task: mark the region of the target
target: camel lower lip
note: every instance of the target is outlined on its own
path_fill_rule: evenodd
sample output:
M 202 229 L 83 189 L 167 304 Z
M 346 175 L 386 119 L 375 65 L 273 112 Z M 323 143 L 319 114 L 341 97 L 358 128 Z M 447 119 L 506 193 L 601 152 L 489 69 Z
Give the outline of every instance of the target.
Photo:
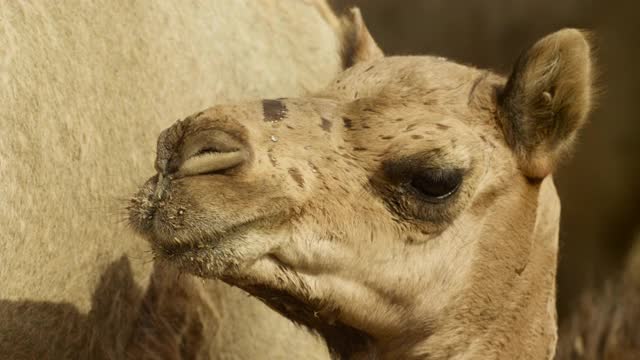
M 161 252 L 162 255 L 169 258 L 177 257 L 188 254 L 190 252 L 209 249 L 216 243 L 220 241 L 220 239 L 215 239 L 217 240 L 204 243 L 180 244 L 159 244 L 159 242 L 154 242 L 157 251 Z
M 177 235 L 172 240 L 162 239 L 152 235 L 151 239 L 155 252 L 168 259 L 172 259 L 184 256 L 193 256 L 198 252 L 202 252 L 212 250 L 222 243 L 229 239 L 235 238 L 244 232 L 260 219 L 256 219 L 232 226 L 218 233 L 196 241 L 185 241 L 180 239 Z
M 220 278 L 223 274 L 227 273 L 229 268 L 243 261 L 239 258 L 232 259 L 225 255 L 225 248 L 231 247 L 235 247 L 234 242 L 240 235 L 241 231 L 233 231 L 218 237 L 213 238 L 209 238 L 205 241 L 176 244 L 168 244 L 165 242 L 152 242 L 152 250 L 156 260 L 175 266 L 181 271 L 204 278 Z

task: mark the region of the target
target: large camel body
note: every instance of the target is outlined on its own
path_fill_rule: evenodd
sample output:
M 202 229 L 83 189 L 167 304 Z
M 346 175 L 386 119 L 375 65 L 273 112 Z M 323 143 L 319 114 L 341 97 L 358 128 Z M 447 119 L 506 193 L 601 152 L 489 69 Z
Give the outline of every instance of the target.
M 0 6 L 0 178 L 0 265 L 0 359 L 126 358 L 294 358 L 312 348 L 321 358 L 326 352 L 318 340 L 246 295 L 219 282 L 202 283 L 164 270 L 153 272 L 152 257 L 145 243 L 135 238 L 125 224 L 121 197 L 139 186 L 150 169 L 157 133 L 177 118 L 213 103 L 245 98 L 291 96 L 320 88 L 339 71 L 336 36 L 316 7 L 323 3 L 304 1 L 256 1 L 135 2 L 120 0 L 102 4 L 77 1 L 3 2 Z

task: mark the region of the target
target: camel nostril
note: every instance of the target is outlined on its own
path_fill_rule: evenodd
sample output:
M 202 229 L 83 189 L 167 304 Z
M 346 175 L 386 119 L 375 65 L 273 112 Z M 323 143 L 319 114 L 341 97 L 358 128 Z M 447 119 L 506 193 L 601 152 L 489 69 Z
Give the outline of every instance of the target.
M 241 150 L 230 152 L 217 152 L 211 151 L 199 152 L 185 161 L 179 168 L 179 175 L 186 176 L 202 174 L 218 171 L 225 170 L 241 164 L 245 159 L 245 155 Z
M 218 130 L 208 130 L 197 134 L 187 140 L 183 149 L 182 158 L 183 160 L 178 169 L 179 176 L 190 176 L 226 170 L 237 166 L 243 163 L 247 158 L 247 152 L 242 143 L 228 133 Z
M 217 149 L 214 147 L 205 147 L 197 152 L 197 153 L 192 156 L 196 157 L 194 156 L 199 156 L 209 154 L 223 153 L 227 151 L 221 151 Z

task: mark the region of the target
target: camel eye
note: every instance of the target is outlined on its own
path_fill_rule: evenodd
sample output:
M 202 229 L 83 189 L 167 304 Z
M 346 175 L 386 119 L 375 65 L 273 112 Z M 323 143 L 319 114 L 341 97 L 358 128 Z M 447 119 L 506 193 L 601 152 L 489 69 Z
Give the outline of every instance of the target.
M 444 211 L 461 190 L 465 176 L 469 170 L 452 163 L 445 163 L 436 159 L 427 152 L 398 159 L 388 160 L 383 163 L 383 169 L 385 176 L 385 183 L 380 183 L 380 188 L 390 190 L 391 193 L 386 194 L 386 198 L 395 210 L 403 215 L 425 220 L 434 221 L 443 217 Z
M 471 168 L 463 167 L 461 163 L 443 162 L 426 152 L 402 158 L 385 160 L 382 165 L 383 177 L 376 176 L 371 178 L 372 185 L 377 189 L 391 210 L 402 217 L 427 222 L 431 224 L 444 224 L 453 218 L 458 210 L 458 200 L 464 188 L 464 181 Z
M 437 203 L 444 201 L 454 195 L 460 187 L 463 177 L 462 171 L 458 169 L 446 169 L 429 168 L 422 169 L 413 173 L 407 186 L 422 199 L 428 202 Z

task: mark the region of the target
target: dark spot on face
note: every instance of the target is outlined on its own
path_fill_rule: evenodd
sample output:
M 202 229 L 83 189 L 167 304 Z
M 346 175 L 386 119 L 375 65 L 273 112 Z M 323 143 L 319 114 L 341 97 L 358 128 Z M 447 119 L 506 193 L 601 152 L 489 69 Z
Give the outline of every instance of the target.
M 287 128 L 292 130 L 295 129 L 295 128 L 289 125 L 286 125 Z
M 368 148 L 360 147 L 354 147 L 353 150 L 356 151 L 366 151 L 367 149 Z
M 396 122 L 400 122 L 404 120 L 403 118 L 399 118 L 395 119 Z
M 480 139 L 486 144 L 495 149 L 496 148 L 496 144 L 492 141 L 486 138 L 487 137 L 483 135 L 479 135 Z
M 298 169 L 296 168 L 289 168 L 288 171 L 289 174 L 292 178 L 298 185 L 300 188 L 304 188 L 304 179 L 302 175 Z
M 446 130 L 450 128 L 451 127 L 440 123 L 436 123 L 436 125 L 437 129 L 442 130 Z
M 411 138 L 417 140 L 425 138 L 421 135 L 412 135 Z
M 390 140 L 394 138 L 393 136 L 389 135 L 384 135 L 379 137 L 382 139 L 385 140 Z
M 272 122 L 279 121 L 285 118 L 288 111 L 285 105 L 279 100 L 272 100 L 266 99 L 262 101 L 263 109 L 264 121 Z
M 412 243 L 416 243 L 417 241 L 415 237 L 411 235 L 407 235 L 405 239 L 406 242 L 411 244 Z
M 351 119 L 344 117 L 343 116 L 344 127 L 348 129 L 351 129 L 353 125 L 353 123 Z
M 373 65 L 369 67 L 363 72 L 367 72 L 371 70 L 376 66 Z
M 414 130 L 416 126 L 416 124 L 412 124 L 408 125 L 405 129 L 404 132 L 408 132 Z
M 322 121 L 321 126 L 322 129 L 327 132 L 331 132 L 332 122 L 329 120 L 323 117 L 322 116 L 321 121 Z

